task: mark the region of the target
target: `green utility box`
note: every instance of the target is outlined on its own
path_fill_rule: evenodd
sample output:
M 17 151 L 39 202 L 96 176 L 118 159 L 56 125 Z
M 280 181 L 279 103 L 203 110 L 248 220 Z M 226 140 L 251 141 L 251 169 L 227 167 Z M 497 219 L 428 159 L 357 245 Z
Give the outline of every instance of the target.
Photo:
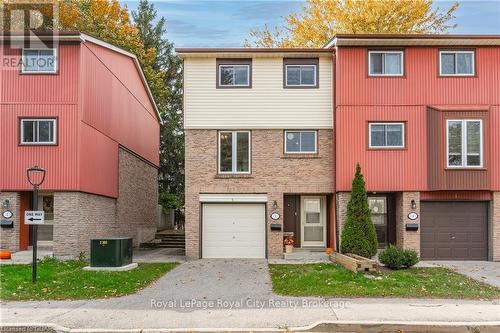
M 100 239 L 91 239 L 91 260 L 90 267 L 119 267 L 131 264 L 132 262 L 132 238 L 100 238 Z

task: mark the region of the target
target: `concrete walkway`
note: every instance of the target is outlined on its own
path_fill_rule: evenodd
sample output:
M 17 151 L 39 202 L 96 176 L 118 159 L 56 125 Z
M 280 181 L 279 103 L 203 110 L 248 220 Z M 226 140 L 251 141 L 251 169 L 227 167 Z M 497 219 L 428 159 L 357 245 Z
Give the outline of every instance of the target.
M 70 328 L 87 329 L 132 329 L 199 328 L 260 328 L 297 327 L 325 321 L 338 322 L 375 322 L 380 324 L 390 322 L 434 323 L 443 322 L 458 322 L 474 325 L 481 323 L 494 323 L 500 321 L 500 301 L 423 300 L 405 299 L 336 299 L 284 297 L 273 294 L 266 260 L 196 260 L 181 264 L 149 287 L 136 294 L 124 297 L 103 300 L 32 302 L 2 302 L 0 310 L 2 324 L 15 323 L 50 323 Z
M 417 264 L 417 267 L 443 267 L 447 268 L 481 282 L 489 284 L 500 288 L 500 262 L 480 261 L 423 261 Z

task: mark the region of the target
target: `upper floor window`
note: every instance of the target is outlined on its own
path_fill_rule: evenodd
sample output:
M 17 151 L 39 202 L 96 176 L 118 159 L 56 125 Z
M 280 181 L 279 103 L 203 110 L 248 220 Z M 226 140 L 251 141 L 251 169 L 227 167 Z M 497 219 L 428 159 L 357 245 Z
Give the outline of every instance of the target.
M 57 144 L 57 119 L 37 119 L 27 118 L 20 120 L 20 144 Z
M 317 152 L 317 131 L 285 131 L 285 153 L 309 153 L 313 154 Z
M 283 86 L 286 88 L 318 88 L 318 74 L 319 60 L 316 58 L 307 59 L 289 58 L 283 58 L 284 68 L 284 82 Z
M 246 174 L 250 173 L 250 152 L 251 148 L 250 139 L 250 131 L 221 131 L 218 133 L 219 149 L 218 159 L 219 169 L 219 173 L 224 174 L 232 173 L 235 174 Z
M 464 75 L 467 76 L 471 76 L 475 75 L 474 62 L 474 51 L 440 51 L 440 76 L 460 76 Z
M 369 75 L 372 76 L 403 76 L 404 56 L 404 51 L 369 51 L 369 61 L 368 59 Z
M 483 159 L 482 125 L 482 120 L 471 120 L 447 120 L 447 167 L 482 167 Z
M 404 123 L 369 123 L 369 148 L 404 148 L 405 144 L 404 139 Z
M 22 49 L 22 60 L 21 73 L 57 73 L 57 49 Z
M 251 59 L 217 59 L 217 88 L 237 88 L 239 87 L 243 88 L 247 87 L 251 87 Z

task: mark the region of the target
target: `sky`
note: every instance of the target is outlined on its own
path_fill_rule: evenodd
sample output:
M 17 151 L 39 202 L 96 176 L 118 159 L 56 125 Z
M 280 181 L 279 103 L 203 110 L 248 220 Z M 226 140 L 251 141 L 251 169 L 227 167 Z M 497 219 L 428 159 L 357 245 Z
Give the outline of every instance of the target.
M 167 30 L 166 37 L 177 47 L 241 47 L 245 39 L 249 37 L 249 33 L 252 28 L 263 27 L 266 23 L 269 27 L 282 26 L 284 17 L 291 13 L 300 11 L 305 2 L 301 0 L 166 0 L 149 1 L 154 3 L 159 16 L 165 17 Z M 500 34 L 500 0 L 464 0 L 466 1 L 457 1 L 461 4 L 455 12 L 456 17 L 454 21 L 458 26 L 449 33 L 466 34 Z M 435 1 L 433 6 L 445 9 L 450 7 L 455 1 Z M 121 0 L 131 11 L 137 8 L 138 0 Z

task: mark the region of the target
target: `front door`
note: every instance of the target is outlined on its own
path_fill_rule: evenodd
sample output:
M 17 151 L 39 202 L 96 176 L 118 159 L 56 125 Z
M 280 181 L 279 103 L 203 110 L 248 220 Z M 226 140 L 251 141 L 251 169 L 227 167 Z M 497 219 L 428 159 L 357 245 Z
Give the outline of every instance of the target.
M 301 199 L 301 239 L 302 247 L 324 247 L 326 244 L 326 201 L 324 197 L 303 196 Z
M 376 197 L 368 197 L 368 201 L 371 213 L 371 219 L 376 231 L 378 243 L 379 248 L 385 248 L 388 244 L 388 230 L 387 207 L 387 198 L 384 196 L 380 196 Z
M 301 248 L 301 226 L 300 219 L 301 221 L 300 210 L 301 201 L 300 199 L 300 195 L 284 195 L 284 231 L 286 235 L 292 235 L 294 240 L 294 247 Z

